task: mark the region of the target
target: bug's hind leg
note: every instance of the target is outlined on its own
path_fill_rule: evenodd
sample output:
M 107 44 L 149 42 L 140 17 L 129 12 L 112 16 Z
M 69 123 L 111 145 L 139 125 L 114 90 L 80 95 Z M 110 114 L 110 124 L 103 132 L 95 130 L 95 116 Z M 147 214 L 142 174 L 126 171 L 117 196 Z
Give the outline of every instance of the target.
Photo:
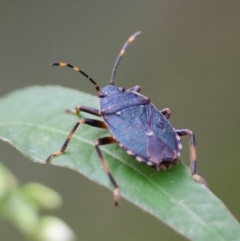
M 78 115 L 81 111 L 84 112 L 100 117 L 99 110 L 94 108 L 83 106 L 76 106 L 75 109 L 67 109 L 66 112 L 72 114 Z
M 119 189 L 118 185 L 116 181 L 112 175 L 109 168 L 107 163 L 104 158 L 100 148 L 100 145 L 103 145 L 116 143 L 116 142 L 113 137 L 105 137 L 97 139 L 94 143 L 96 149 L 101 162 L 105 172 L 106 172 L 111 182 L 114 187 L 113 195 L 114 197 L 114 202 L 115 206 L 118 206 L 119 193 Z
M 141 91 L 141 87 L 137 85 L 129 89 L 127 90 L 130 91 L 131 91 L 139 93 Z
M 160 110 L 160 113 L 164 115 L 168 120 L 171 114 L 171 110 L 169 108 L 165 108 L 162 110 Z
M 50 163 L 51 159 L 60 155 L 65 151 L 73 135 L 80 124 L 85 124 L 96 127 L 106 129 L 108 129 L 105 123 L 101 121 L 92 119 L 85 118 L 78 121 L 77 122 L 72 129 L 69 134 L 67 138 L 61 148 L 61 149 L 51 154 L 45 161 L 45 163 Z
M 194 134 L 191 130 L 187 129 L 180 129 L 176 131 L 179 136 L 184 136 L 189 135 L 190 137 L 190 170 L 193 177 L 193 178 L 199 182 L 200 182 L 207 186 L 207 184 L 205 180 L 200 176 L 197 174 L 196 173 L 196 155 L 195 138 Z

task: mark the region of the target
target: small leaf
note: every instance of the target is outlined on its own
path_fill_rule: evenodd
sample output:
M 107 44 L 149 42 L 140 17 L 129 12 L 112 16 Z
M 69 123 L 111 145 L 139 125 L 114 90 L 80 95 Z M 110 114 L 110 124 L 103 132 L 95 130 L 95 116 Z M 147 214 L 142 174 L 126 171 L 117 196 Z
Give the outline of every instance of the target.
M 0 200 L 11 191 L 16 189 L 18 183 L 16 179 L 12 173 L 0 162 Z
M 19 230 L 27 235 L 31 235 L 30 236 L 36 232 L 38 225 L 38 213 L 37 209 L 33 206 L 29 204 L 24 195 L 18 190 L 11 192 L 7 199 L 4 199 L 3 203 L 1 205 L 2 212 L 4 216 L 5 216 L 9 219 L 17 226 Z
M 197 241 L 207 240 L 216 241 L 233 241 L 240 240 L 240 228 L 239 224 L 219 199 L 212 194 L 210 190 L 203 185 L 193 180 L 187 167 L 181 163 L 168 171 L 160 172 L 136 161 L 133 157 L 129 156 L 117 145 L 101 146 L 104 155 L 114 176 L 120 185 L 121 196 L 158 218 L 189 239 Z M 98 108 L 98 99 L 88 94 L 60 87 L 46 86 L 48 87 L 33 87 L 18 91 L 7 96 L 0 101 L 0 137 L 11 144 L 31 160 L 42 163 L 53 152 L 59 150 L 78 117 L 64 113 L 65 109 L 73 108 L 78 105 L 83 105 Z M 51 164 L 63 166 L 76 170 L 92 180 L 112 190 L 110 183 L 100 163 L 96 152 L 93 143 L 97 138 L 109 135 L 108 131 L 83 125 L 77 130 L 64 154 L 52 160 Z M 81 117 L 91 117 L 87 114 L 81 113 Z
M 72 230 L 71 230 L 67 224 L 60 219 L 52 216 L 42 216 L 40 220 L 38 229 L 37 233 L 36 238 L 38 241 L 75 241 L 76 239 L 76 237 Z
M 23 194 L 28 200 L 39 208 L 44 209 L 56 209 L 60 207 L 62 203 L 62 201 L 61 197 L 57 192 L 46 186 L 38 183 L 30 182 L 32 183 L 28 183 L 21 187 L 20 189 Z

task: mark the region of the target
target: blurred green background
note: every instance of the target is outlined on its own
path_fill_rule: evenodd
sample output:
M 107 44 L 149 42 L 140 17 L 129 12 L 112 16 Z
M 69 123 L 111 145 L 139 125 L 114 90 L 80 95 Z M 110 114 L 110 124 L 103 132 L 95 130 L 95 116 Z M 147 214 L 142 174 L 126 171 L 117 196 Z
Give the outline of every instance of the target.
M 162 109 L 168 107 L 172 110 L 171 122 L 175 128 L 190 128 L 196 134 L 198 161 L 198 173 L 206 179 L 211 189 L 225 204 L 238 220 L 240 217 L 239 192 L 240 180 L 239 172 L 240 168 L 239 154 L 240 146 L 240 114 L 239 110 L 240 98 L 240 1 L 186 1 L 173 0 L 151 1 L 14 1 L 2 1 L 0 6 L 0 84 L 0 97 L 16 89 L 31 85 L 60 85 L 81 90 L 89 93 L 96 94 L 94 87 L 83 77 L 70 70 L 50 67 L 51 62 L 65 61 L 80 67 L 102 86 L 108 84 L 113 64 L 120 49 L 128 37 L 139 29 L 143 32 L 129 48 L 118 69 L 115 84 L 128 88 L 138 84 L 142 86 L 142 93 L 150 98 L 157 108 Z M 117 241 L 172 240 L 186 240 L 151 216 L 121 198 L 121 208 L 117 209 L 112 205 L 112 193 L 70 170 L 58 167 L 31 163 L 7 143 L 0 142 L 0 160 L 19 178 L 20 182 L 37 181 L 55 189 L 63 196 L 64 202 L 62 209 L 55 213 L 69 224 L 77 234 L 79 240 L 113 240 Z M 25 240 L 11 225 L 0 220 L 0 241 Z M 188 138 L 183 139 L 184 148 L 181 160 L 188 165 L 189 161 Z

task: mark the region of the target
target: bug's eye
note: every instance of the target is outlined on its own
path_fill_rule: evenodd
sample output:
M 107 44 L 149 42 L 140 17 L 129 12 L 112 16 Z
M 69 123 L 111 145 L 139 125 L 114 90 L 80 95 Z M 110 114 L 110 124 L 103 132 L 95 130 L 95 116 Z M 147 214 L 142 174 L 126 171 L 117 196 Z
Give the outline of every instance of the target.
M 125 90 L 125 88 L 121 87 L 119 87 L 119 90 L 122 92 L 126 91 Z

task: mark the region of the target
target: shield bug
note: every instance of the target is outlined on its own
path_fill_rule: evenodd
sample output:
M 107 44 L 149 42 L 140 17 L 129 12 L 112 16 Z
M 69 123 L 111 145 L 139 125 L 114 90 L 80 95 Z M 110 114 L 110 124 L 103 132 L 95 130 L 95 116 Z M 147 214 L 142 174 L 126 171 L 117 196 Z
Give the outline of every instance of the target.
M 202 183 L 206 184 L 203 178 L 196 174 L 196 161 L 195 138 L 193 132 L 188 129 L 174 129 L 168 121 L 171 113 L 169 107 L 159 111 L 151 102 L 148 97 L 140 94 L 141 87 L 137 85 L 127 90 L 121 87 L 115 86 L 114 81 L 115 74 L 120 61 L 130 43 L 134 41 L 136 37 L 141 32 L 136 32 L 124 44 L 115 62 L 111 75 L 110 83 L 106 87 L 102 88 L 89 76 L 84 72 L 78 68 L 70 64 L 61 62 L 52 64 L 54 66 L 69 67 L 85 76 L 88 80 L 92 82 L 98 94 L 100 101 L 100 108 L 96 109 L 84 106 L 78 106 L 73 110 L 67 110 L 69 113 L 78 114 L 82 111 L 103 118 L 103 121 L 86 118 L 80 119 L 73 127 L 60 150 L 53 153 L 44 162 L 49 163 L 53 157 L 61 155 L 66 149 L 74 133 L 80 124 L 86 124 L 95 127 L 107 129 L 111 132 L 111 136 L 99 138 L 94 143 L 97 152 L 103 167 L 109 178 L 114 188 L 113 196 L 115 205 L 118 206 L 119 192 L 118 184 L 111 173 L 99 146 L 103 145 L 117 143 L 130 155 L 134 156 L 138 162 L 142 162 L 159 170 L 165 170 L 176 164 L 180 155 L 182 148 L 180 137 L 188 135 L 190 138 L 190 170 L 193 178 Z

